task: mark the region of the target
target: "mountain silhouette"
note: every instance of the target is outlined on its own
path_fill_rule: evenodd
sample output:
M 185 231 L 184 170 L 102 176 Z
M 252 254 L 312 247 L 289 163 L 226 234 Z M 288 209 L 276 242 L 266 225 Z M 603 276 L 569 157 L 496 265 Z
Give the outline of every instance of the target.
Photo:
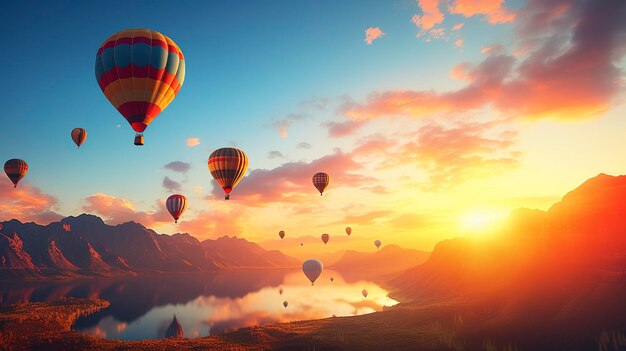
M 626 176 L 617 177 L 600 174 L 567 194 L 547 211 L 523 209 L 514 211 L 505 223 L 488 235 L 468 236 L 445 240 L 437 244 L 430 258 L 423 264 L 408 270 L 389 282 L 394 288 L 392 295 L 418 304 L 427 301 L 465 301 L 483 313 L 484 326 L 489 334 L 510 338 L 522 337 L 538 331 L 562 332 L 565 341 L 568 334 L 589 331 L 600 326 L 620 329 L 626 322 L 626 203 Z
M 242 239 L 223 237 L 216 240 L 206 240 L 201 242 L 187 233 L 171 235 L 159 234 L 135 222 L 128 222 L 113 226 L 105 224 L 98 216 L 86 214 L 75 217 L 71 216 L 44 226 L 33 223 L 24 223 L 14 220 L 0 223 L 0 278 L 29 278 L 95 276 L 108 276 L 149 272 L 200 272 L 244 268 L 292 268 L 298 266 L 298 261 L 277 251 L 268 251 L 255 244 Z
M 430 256 L 430 252 L 402 248 L 396 245 L 386 245 L 381 249 L 374 252 L 359 252 L 351 250 L 346 251 L 341 258 L 336 263 L 332 264 L 329 268 L 340 271 L 349 271 L 353 272 L 357 271 L 366 273 L 370 276 L 379 276 L 399 273 L 405 270 L 423 262 Z

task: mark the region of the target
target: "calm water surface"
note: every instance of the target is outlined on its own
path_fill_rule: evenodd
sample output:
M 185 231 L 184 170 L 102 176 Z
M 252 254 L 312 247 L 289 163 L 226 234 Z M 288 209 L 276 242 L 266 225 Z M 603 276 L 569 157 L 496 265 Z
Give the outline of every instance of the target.
M 388 292 L 372 282 L 331 271 L 325 270 L 313 287 L 299 270 L 255 270 L 222 272 L 215 274 L 193 274 L 158 276 L 146 276 L 118 279 L 95 279 L 67 282 L 38 283 L 16 287 L 0 286 L 0 305 L 29 301 L 52 301 L 65 296 L 78 297 L 100 297 L 112 302 L 109 308 L 78 320 L 73 328 L 86 333 L 108 338 L 131 340 L 162 338 L 165 330 L 175 314 L 184 329 L 186 338 L 219 334 L 242 327 L 269 323 L 363 314 L 381 310 L 398 302 L 386 297 Z M 367 289 L 369 293 L 366 299 L 361 294 L 362 289 Z M 288 308 L 283 308 L 283 301 L 288 301 Z M 334 282 L 329 281 L 334 276 Z

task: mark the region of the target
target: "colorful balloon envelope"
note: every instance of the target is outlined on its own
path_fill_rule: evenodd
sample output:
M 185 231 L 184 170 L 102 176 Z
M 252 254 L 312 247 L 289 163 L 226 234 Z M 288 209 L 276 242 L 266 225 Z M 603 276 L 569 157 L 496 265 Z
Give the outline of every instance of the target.
M 147 29 L 127 29 L 114 34 L 104 41 L 98 50 L 95 63 L 95 73 L 98 84 L 109 101 L 122 115 L 128 122 L 136 133 L 142 133 L 155 118 L 173 101 L 183 84 L 185 77 L 185 62 L 183 54 L 177 44 L 168 37 L 158 32 Z M 135 145 L 143 145 L 135 139 Z
M 185 196 L 178 194 L 174 194 L 169 197 L 166 202 L 166 207 L 169 212 L 175 220 L 175 224 L 177 221 L 182 215 L 186 209 L 188 202 Z
M 325 189 L 328 185 L 330 180 L 330 176 L 326 173 L 322 172 L 317 172 L 319 173 L 314 174 L 312 178 L 313 185 L 315 186 L 320 193 L 320 196 L 322 196 Z
M 366 299 L 368 295 L 368 291 L 365 289 L 362 290 L 362 294 Z
M 212 153 L 208 160 L 208 167 L 211 174 L 217 182 L 223 189 L 225 194 L 225 199 L 229 200 L 231 191 L 240 181 L 246 173 L 248 166 L 248 158 L 243 151 L 235 148 L 220 148 Z
M 330 279 L 331 282 L 334 282 L 334 278 L 332 276 Z
M 279 294 L 282 295 L 283 294 L 283 290 L 281 287 L 279 290 Z
M 15 189 L 20 180 L 25 176 L 28 171 L 28 164 L 24 161 L 20 159 L 11 159 L 6 161 L 4 165 L 4 170 L 6 174 L 11 181 L 14 185 Z
M 71 137 L 74 142 L 77 146 L 79 149 L 86 139 L 87 135 L 87 134 L 86 130 L 82 128 L 74 128 L 71 133 Z
M 284 301 L 283 304 L 283 305 L 286 309 L 288 305 L 288 301 Z
M 326 245 L 329 240 L 330 237 L 329 234 L 325 233 L 321 235 L 321 239 L 324 243 Z
M 279 230 L 279 236 L 282 240 L 285 236 L 285 233 L 282 229 L 280 232 Z
M 350 236 L 352 232 L 352 231 L 351 227 L 346 227 L 345 232 L 346 230 L 347 235 Z
M 304 262 L 302 266 L 302 270 L 307 278 L 311 281 L 313 286 L 316 280 L 320 275 L 323 269 L 323 264 L 321 261 L 314 259 L 309 259 Z
M 380 240 L 376 240 L 375 239 L 374 244 L 376 246 L 377 250 L 381 245 L 382 244 Z

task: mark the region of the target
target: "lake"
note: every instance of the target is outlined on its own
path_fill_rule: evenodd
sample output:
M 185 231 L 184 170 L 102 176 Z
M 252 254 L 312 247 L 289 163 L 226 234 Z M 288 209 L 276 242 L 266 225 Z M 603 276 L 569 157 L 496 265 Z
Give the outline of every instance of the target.
M 18 286 L 7 287 L 4 283 L 0 288 L 0 305 L 31 301 L 53 301 L 62 297 L 98 297 L 108 300 L 111 304 L 109 308 L 77 320 L 73 328 L 86 333 L 102 337 L 125 340 L 134 340 L 162 338 L 166 329 L 175 315 L 183 327 L 186 337 L 217 335 L 243 327 L 270 323 L 364 314 L 382 310 L 384 306 L 390 306 L 398 303 L 386 296 L 388 292 L 373 282 L 337 272 L 325 270 L 313 287 L 300 270 L 251 270 L 213 273 L 126 277 L 114 279 L 96 279 L 55 282 L 22 283 Z M 364 288 L 369 293 L 366 299 L 361 293 Z M 283 307 L 283 301 L 288 301 L 288 308 Z

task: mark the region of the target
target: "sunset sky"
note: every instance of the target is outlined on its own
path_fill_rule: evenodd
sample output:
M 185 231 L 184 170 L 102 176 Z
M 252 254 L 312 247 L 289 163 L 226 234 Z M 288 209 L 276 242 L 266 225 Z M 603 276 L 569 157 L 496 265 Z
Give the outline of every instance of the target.
M 75 2 L 12 2 L 4 5 L 0 18 L 3 43 L 0 59 L 3 75 L 0 159 L 20 158 L 29 163 L 29 173 L 15 191 L 7 177 L 0 182 L 0 220 L 16 219 L 44 224 L 84 212 L 100 215 L 109 225 L 135 220 L 161 233 L 188 232 L 201 239 L 233 234 L 296 255 L 300 241 L 320 249 L 322 232 L 332 234 L 326 252 L 348 249 L 374 251 L 373 239 L 428 251 L 441 239 L 466 234 L 521 207 L 545 209 L 582 182 L 600 173 L 623 174 L 626 167 L 626 107 L 624 103 L 626 56 L 626 21 L 611 10 L 623 0 L 594 1 L 584 5 L 572 0 L 461 0 L 335 1 L 184 2 L 155 4 L 150 1 Z M 124 28 L 147 27 L 169 36 L 181 47 L 186 59 L 186 80 L 175 101 L 145 130 L 146 146 L 132 145 L 133 131 L 100 91 L 93 72 L 96 50 L 107 37 Z M 238 147 L 248 154 L 250 169 L 227 202 L 207 169 L 207 158 L 214 149 L 227 146 Z M 164 207 L 165 199 L 172 193 L 186 194 L 191 205 L 176 226 Z M 321 198 L 309 179 L 319 170 L 329 173 L 332 181 Z M 89 136 L 79 151 L 70 139 L 71 129 L 85 127 Z M 343 233 L 346 226 L 354 228 L 350 239 Z M 277 231 L 285 230 L 288 236 L 281 243 Z

